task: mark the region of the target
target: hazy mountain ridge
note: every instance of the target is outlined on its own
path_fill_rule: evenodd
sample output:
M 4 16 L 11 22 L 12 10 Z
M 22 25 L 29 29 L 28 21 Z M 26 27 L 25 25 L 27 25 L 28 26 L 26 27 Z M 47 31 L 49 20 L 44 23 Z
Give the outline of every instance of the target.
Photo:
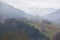
M 50 14 L 45 16 L 46 19 L 50 21 L 59 26 L 60 24 L 60 9 L 58 9 L 58 10 Z
M 43 18 L 43 16 L 51 13 L 56 11 L 58 9 L 50 8 L 36 8 L 32 7 L 27 9 L 30 9 L 26 11 L 28 11 L 28 13 L 31 13 L 33 15 L 37 15 L 42 16 Z M 41 14 L 42 15 L 40 15 L 40 14 Z
M 24 19 L 28 20 L 39 23 L 43 21 L 45 21 L 49 23 L 49 21 L 37 15 L 37 16 L 30 15 L 21 10 L 14 8 L 14 7 L 4 3 L 0 3 L 0 19 L 12 18 L 23 19 L 24 21 Z
M 27 16 L 26 15 L 26 13 L 24 11 L 17 9 L 12 6 L 8 5 L 9 4 L 0 3 L 0 16 L 2 16 L 4 18 L 19 18 Z

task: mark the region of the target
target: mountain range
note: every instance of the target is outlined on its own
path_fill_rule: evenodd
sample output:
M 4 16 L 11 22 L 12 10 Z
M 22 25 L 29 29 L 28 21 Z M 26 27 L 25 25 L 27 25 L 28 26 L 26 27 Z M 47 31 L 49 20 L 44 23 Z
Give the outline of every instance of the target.
M 26 16 L 26 13 L 23 11 L 13 7 L 14 6 L 11 6 L 5 3 L 0 3 L 0 15 L 1 17 L 0 16 L 0 20 L 2 16 L 2 18 L 20 18 Z
M 43 17 L 46 19 L 52 22 L 58 26 L 60 27 L 60 9 L 58 9 L 58 10 L 52 13 L 45 16 Z
M 25 31 L 28 35 L 27 36 L 34 38 L 34 40 L 37 40 L 37 39 L 39 40 L 38 38 L 41 38 L 44 39 L 45 38 L 44 35 L 39 33 L 41 30 L 40 30 L 42 27 L 43 29 L 45 28 L 45 29 L 47 29 L 47 30 L 43 30 L 43 31 L 49 31 L 49 34 L 50 34 L 50 31 L 52 31 L 52 32 L 56 32 L 55 27 L 51 25 L 53 21 L 54 22 L 55 19 L 53 20 L 53 18 L 52 17 L 54 16 L 51 17 L 50 15 L 50 18 L 49 17 L 48 18 L 46 16 L 49 16 L 47 15 L 45 16 L 45 18 L 38 16 L 37 14 L 36 16 L 31 15 L 28 14 L 22 10 L 18 9 L 12 6 L 5 3 L 0 3 L 0 20 L 2 21 L 5 20 L 2 24 L 0 23 L 0 37 L 2 36 L 4 40 L 5 36 L 9 38 L 8 36 L 11 34 L 12 35 L 14 36 L 12 38 L 16 35 L 20 36 L 18 34 L 19 34 L 19 32 L 21 33 L 20 35 L 22 36 L 23 35 L 25 34 Z M 28 25 L 27 22 L 23 22 L 23 21 L 29 21 Z M 51 14 L 55 14 L 56 13 L 57 14 L 56 12 L 55 13 L 51 13 Z M 49 19 L 52 18 L 51 22 Z M 49 25 L 45 25 L 45 24 L 49 24 Z M 57 18 L 59 19 L 57 15 Z M 7 19 L 6 21 L 5 19 Z M 18 19 L 17 21 L 16 19 Z M 31 26 L 30 24 L 32 24 Z M 21 30 L 20 32 L 19 30 Z M 10 32 L 7 32 L 10 31 Z M 20 21 L 20 20 L 22 20 Z M 55 23 L 57 22 L 57 21 Z M 34 25 L 32 26 L 32 25 Z M 36 29 L 36 28 L 38 28 Z M 13 32 L 13 31 L 15 31 Z M 24 31 L 22 32 L 22 31 Z M 1 35 L 1 34 L 3 34 Z M 8 35 L 8 34 L 10 34 Z M 21 34 L 23 34 L 21 35 Z M 41 35 L 39 36 L 39 35 Z M 36 37 L 38 37 L 36 38 Z M 38 13 L 38 12 L 37 12 Z M 59 12 L 58 12 L 59 13 Z M 59 22 L 59 21 L 58 21 Z M 29 23 L 30 23 L 30 24 Z M 59 29 L 60 30 L 60 29 Z M 53 30 L 53 31 L 52 30 Z M 41 32 L 42 33 L 42 32 Z M 14 35 L 13 34 L 14 34 Z M 3 35 L 3 36 L 2 35 Z M 7 36 L 6 35 L 7 35 Z M 4 36 L 4 37 L 3 36 Z M 51 36 L 52 37 L 52 36 Z M 18 37 L 19 38 L 19 37 Z M 47 40 L 48 40 L 48 39 Z
M 29 14 L 34 15 L 38 15 L 42 17 L 48 14 L 55 12 L 57 9 L 51 8 L 38 8 L 30 7 L 32 8 L 28 8 L 28 10 L 27 10 Z
M 38 23 L 42 22 L 46 24 L 51 23 L 49 21 L 37 15 L 37 16 L 30 15 L 25 12 L 22 10 L 15 8 L 12 6 L 5 3 L 0 3 L 0 20 L 3 20 L 7 18 L 16 18 L 21 20 L 21 19 L 25 20 L 24 19 L 32 21 Z M 45 21 L 46 21 L 46 22 L 45 23 Z
M 24 12 L 24 11 L 14 8 L 13 6 L 10 6 L 11 5 L 5 4 L 5 3 L 0 3 L 0 20 L 4 20 L 4 22 L 3 23 L 0 21 L 0 40 L 32 40 L 33 39 L 33 40 L 42 40 L 45 39 L 48 40 L 49 37 L 45 37 L 45 35 L 37 29 L 35 27 L 23 22 L 23 20 L 27 19 L 26 20 L 29 20 L 34 22 L 38 22 L 46 19 L 41 18 L 39 16 L 32 16 L 32 15 L 29 15 Z M 22 20 L 21 22 L 20 20 Z M 21 19 L 19 20 L 19 19 Z M 23 19 L 23 20 L 22 19 Z

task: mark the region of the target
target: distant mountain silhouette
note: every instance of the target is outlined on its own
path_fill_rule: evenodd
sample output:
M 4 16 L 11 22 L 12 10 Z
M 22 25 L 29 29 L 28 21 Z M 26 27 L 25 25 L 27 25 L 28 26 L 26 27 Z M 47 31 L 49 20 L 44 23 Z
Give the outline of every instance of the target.
M 60 9 L 50 14 L 45 16 L 46 19 L 58 25 L 59 27 L 60 23 Z
M 11 18 L 21 18 L 26 16 L 27 14 L 23 11 L 13 7 L 14 6 L 11 6 L 5 3 L 0 3 L 0 19 Z
M 43 17 L 44 16 L 53 12 L 57 10 L 58 9 L 50 8 L 42 8 L 30 7 L 29 10 L 26 10 L 33 15 L 39 15 Z
M 0 3 L 0 21 L 2 19 L 3 20 L 7 18 L 14 18 L 21 19 L 19 18 L 23 19 L 26 18 L 24 19 L 32 21 L 38 23 L 39 23 L 43 21 L 47 21 L 44 23 L 47 24 L 45 23 L 49 21 L 45 19 L 37 15 L 37 16 L 30 15 L 19 9 L 15 8 L 12 6 L 5 3 Z

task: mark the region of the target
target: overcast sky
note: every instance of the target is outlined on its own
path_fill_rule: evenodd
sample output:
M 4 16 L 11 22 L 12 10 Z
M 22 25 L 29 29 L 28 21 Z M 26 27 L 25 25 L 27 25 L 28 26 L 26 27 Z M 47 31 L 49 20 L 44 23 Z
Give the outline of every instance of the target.
M 0 0 L 9 4 L 17 8 L 24 10 L 24 11 L 28 12 L 28 11 L 31 12 L 31 9 L 30 8 L 38 8 L 39 10 L 41 8 L 54 8 L 52 11 L 55 11 L 54 9 L 60 9 L 60 0 Z M 44 15 L 49 13 L 40 13 L 40 15 Z M 33 14 L 32 12 L 31 14 Z M 35 9 L 36 10 L 36 9 Z M 51 11 L 51 10 L 50 10 Z M 43 12 L 43 11 L 42 12 Z M 48 11 L 47 11 L 48 12 Z

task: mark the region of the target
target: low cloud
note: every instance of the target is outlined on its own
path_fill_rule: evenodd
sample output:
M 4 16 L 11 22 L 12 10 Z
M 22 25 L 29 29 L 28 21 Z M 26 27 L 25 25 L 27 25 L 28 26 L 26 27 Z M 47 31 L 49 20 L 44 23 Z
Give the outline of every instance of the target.
M 31 8 L 40 8 L 38 9 L 43 8 L 49 8 L 60 9 L 60 0 L 2 0 L 2 1 L 11 5 L 19 9 L 21 9 L 27 12 L 27 11 L 31 11 L 30 7 Z

